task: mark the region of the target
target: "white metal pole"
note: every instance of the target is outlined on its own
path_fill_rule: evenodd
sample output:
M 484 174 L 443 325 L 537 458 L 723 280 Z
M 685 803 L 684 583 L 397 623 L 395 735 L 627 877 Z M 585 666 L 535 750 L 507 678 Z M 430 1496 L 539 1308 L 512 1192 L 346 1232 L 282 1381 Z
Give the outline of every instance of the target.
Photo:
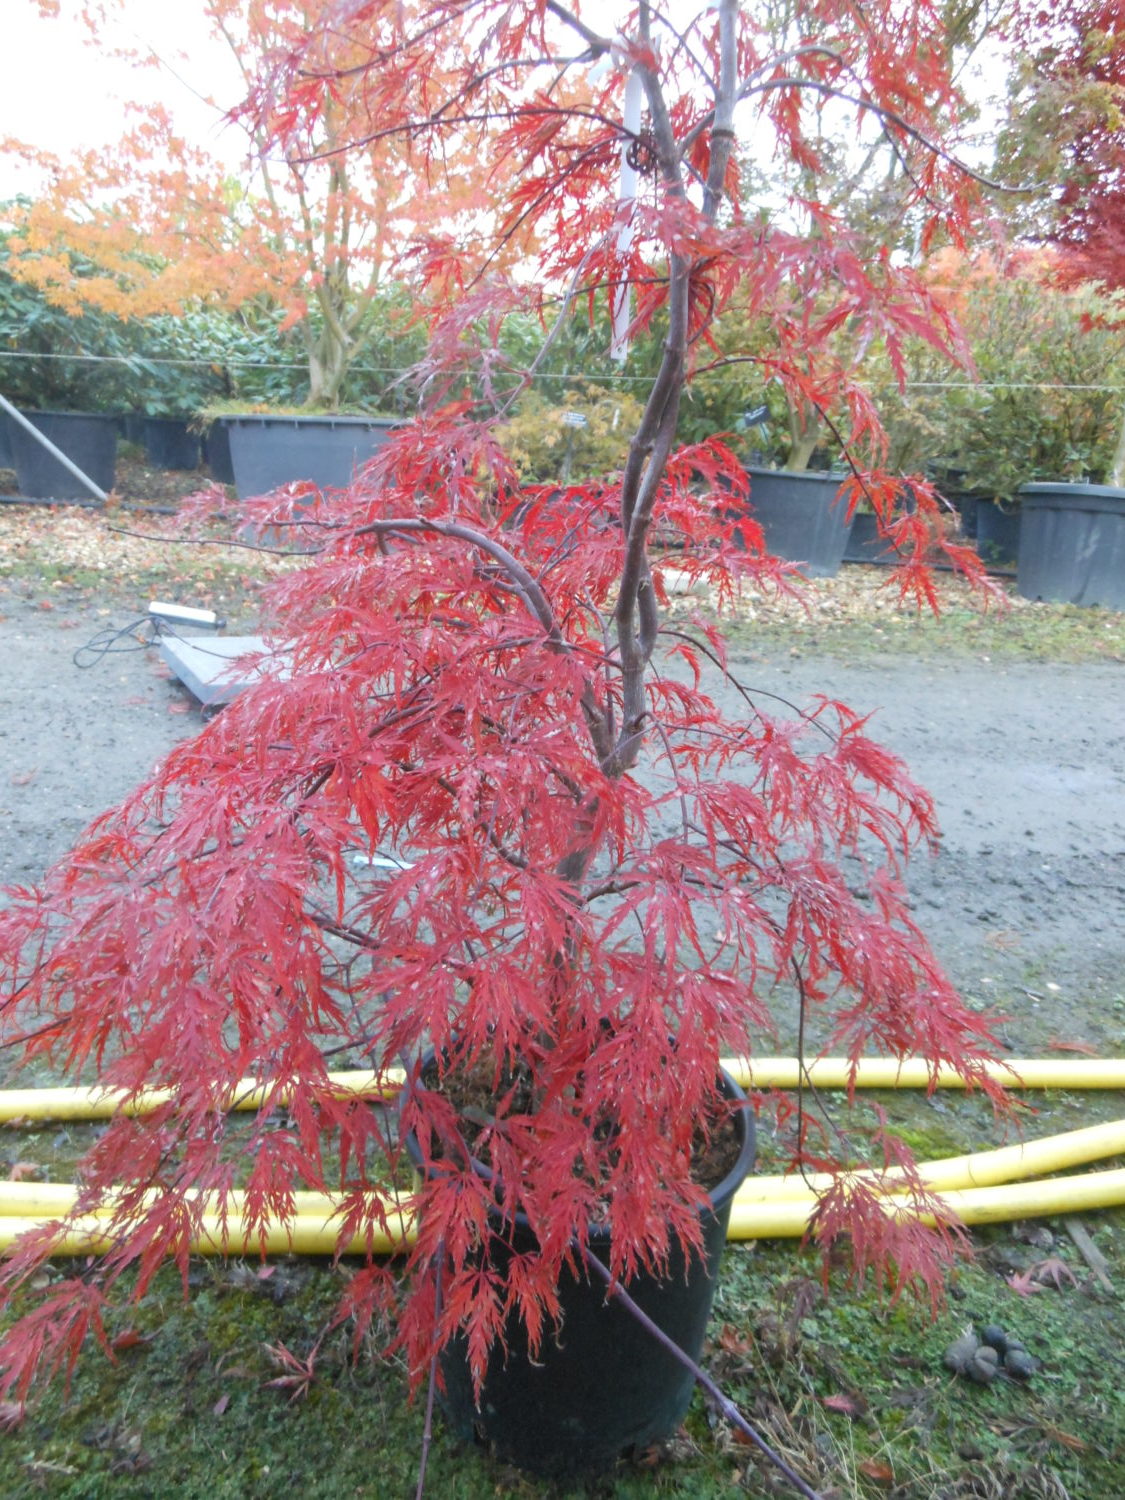
M 632 69 L 627 77 L 623 110 L 623 125 L 627 134 L 621 148 L 619 211 L 621 218 L 616 245 L 618 255 L 623 261 L 633 240 L 633 212 L 637 191 L 638 172 L 628 159 L 630 151 L 640 131 L 643 90 L 642 82 L 636 70 Z M 623 363 L 628 354 L 628 331 L 631 320 L 631 299 L 629 285 L 623 281 L 613 288 L 611 299 L 612 322 L 611 357 Z

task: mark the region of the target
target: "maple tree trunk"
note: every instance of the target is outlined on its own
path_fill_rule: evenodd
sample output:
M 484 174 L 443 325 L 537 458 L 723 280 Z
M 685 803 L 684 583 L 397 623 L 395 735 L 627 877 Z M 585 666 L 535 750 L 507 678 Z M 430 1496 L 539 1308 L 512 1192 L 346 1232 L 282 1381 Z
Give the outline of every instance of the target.
M 342 388 L 351 364 L 351 351 L 347 337 L 330 323 L 326 323 L 318 330 L 307 329 L 306 340 L 309 376 L 308 405 L 332 409 L 339 405 Z

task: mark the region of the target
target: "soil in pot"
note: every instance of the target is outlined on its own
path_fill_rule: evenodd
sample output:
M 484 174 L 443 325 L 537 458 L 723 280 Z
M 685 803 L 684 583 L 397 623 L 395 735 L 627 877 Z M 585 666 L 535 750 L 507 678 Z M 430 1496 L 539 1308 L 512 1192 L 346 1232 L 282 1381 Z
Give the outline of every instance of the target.
M 558 1480 L 592 1476 L 675 1432 L 689 1407 L 694 1383 L 692 1375 L 646 1331 L 594 1275 L 564 1272 L 558 1290 L 564 1313 L 558 1330 L 547 1334 L 533 1361 L 522 1321 L 512 1316 L 490 1356 L 479 1403 L 475 1397 L 465 1340 L 454 1339 L 441 1355 L 442 1404 L 449 1427 L 463 1440 L 486 1446 L 496 1457 L 540 1477 Z M 701 1353 L 735 1192 L 752 1167 L 755 1147 L 753 1116 L 745 1106 L 714 1137 L 715 1156 L 697 1160 L 692 1170 L 708 1191 L 712 1206 L 700 1215 L 704 1254 L 687 1259 L 674 1245 L 666 1278 L 638 1274 L 625 1287 L 632 1299 L 694 1361 Z M 513 1255 L 536 1249 L 537 1243 L 527 1220 L 518 1214 L 514 1223 L 497 1220 L 491 1263 L 502 1274 Z M 589 1249 L 605 1264 L 609 1261 L 609 1231 L 592 1230 Z M 725 1074 L 722 1086 L 726 1097 L 743 1102 L 745 1095 Z

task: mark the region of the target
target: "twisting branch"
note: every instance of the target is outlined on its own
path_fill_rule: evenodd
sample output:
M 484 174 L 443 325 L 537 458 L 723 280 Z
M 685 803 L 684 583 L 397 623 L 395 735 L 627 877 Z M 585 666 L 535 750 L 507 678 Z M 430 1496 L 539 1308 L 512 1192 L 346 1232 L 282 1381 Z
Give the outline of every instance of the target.
M 493 558 L 508 574 L 514 590 L 530 613 L 539 621 L 552 648 L 564 654 L 573 654 L 574 648 L 563 634 L 546 595 L 537 581 L 527 569 L 507 548 L 485 533 L 460 523 L 419 517 L 402 517 L 372 521 L 357 529 L 355 534 L 383 536 L 396 533 L 430 533 L 462 540 Z M 613 745 L 605 712 L 599 707 L 588 682 L 583 689 L 581 701 L 584 718 L 600 763 L 605 767 L 612 762 Z

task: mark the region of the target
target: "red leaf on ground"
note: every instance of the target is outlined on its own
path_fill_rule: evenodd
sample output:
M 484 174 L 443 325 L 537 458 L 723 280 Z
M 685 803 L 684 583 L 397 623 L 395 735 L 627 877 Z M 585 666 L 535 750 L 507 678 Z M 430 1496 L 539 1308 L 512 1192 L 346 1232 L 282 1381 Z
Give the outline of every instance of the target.
M 223 1415 L 229 1406 L 230 1401 L 230 1397 L 229 1393 L 224 1393 L 214 1404 L 212 1410 L 214 1415 L 219 1416 Z
M 10 1167 L 8 1180 L 13 1182 L 32 1181 L 41 1180 L 43 1173 L 41 1164 L 29 1161 L 17 1161 Z
M 170 701 L 167 707 L 168 714 L 185 714 L 190 711 L 191 705 L 186 699 Z
M 1092 1044 L 1079 1040 L 1065 1040 L 1058 1038 L 1051 1038 L 1047 1044 L 1048 1050 L 1073 1053 L 1085 1056 L 1095 1057 L 1099 1055 L 1100 1049 Z
M 720 1331 L 715 1341 L 718 1347 L 726 1353 L 734 1355 L 746 1355 L 750 1353 L 753 1347 L 752 1341 L 740 1334 L 736 1328 L 726 1324 Z
M 859 1417 L 864 1415 L 867 1409 L 867 1404 L 860 1395 L 845 1392 L 841 1392 L 823 1398 L 822 1403 L 824 1407 L 830 1410 L 842 1413 L 850 1417 Z
M 1058 1256 L 1050 1256 L 1034 1265 L 1029 1273 L 1039 1285 L 1053 1284 L 1057 1290 L 1062 1290 L 1064 1280 L 1075 1286 L 1078 1284 L 1076 1277 L 1067 1263 Z
M 1045 1290 L 1043 1284 L 1035 1278 L 1034 1268 L 1014 1274 L 1005 1279 L 1008 1287 L 1020 1296 L 1028 1296 Z
M 123 1331 L 112 1339 L 111 1348 L 116 1352 L 121 1352 L 130 1348 L 148 1344 L 152 1342 L 152 1336 L 143 1334 L 135 1328 L 130 1328 Z
M 39 774 L 38 767 L 25 772 L 13 773 L 10 777 L 10 781 L 13 786 L 24 786 L 33 782 Z
M 894 1473 L 891 1466 L 873 1459 L 867 1459 L 860 1462 L 857 1466 L 860 1473 L 878 1483 L 890 1485 L 894 1483 Z

